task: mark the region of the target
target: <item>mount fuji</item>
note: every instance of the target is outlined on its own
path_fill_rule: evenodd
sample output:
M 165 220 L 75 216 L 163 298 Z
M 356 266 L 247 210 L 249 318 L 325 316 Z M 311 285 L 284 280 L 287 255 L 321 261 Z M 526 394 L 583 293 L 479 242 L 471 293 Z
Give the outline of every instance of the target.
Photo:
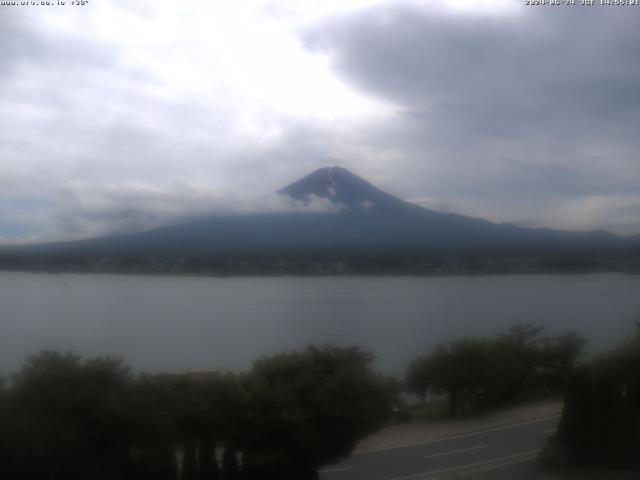
M 257 257 L 386 255 L 391 256 L 434 255 L 497 255 L 530 256 L 550 254 L 588 255 L 630 250 L 638 252 L 639 238 L 623 238 L 604 231 L 579 232 L 526 228 L 504 223 L 498 224 L 482 219 L 431 210 L 402 200 L 379 189 L 343 167 L 321 168 L 276 192 L 303 206 L 318 198 L 334 207 L 332 212 L 308 212 L 304 209 L 291 213 L 275 213 L 220 215 L 138 233 L 85 240 L 16 247 L 10 251 L 24 254 L 69 255 L 95 258 L 102 257 L 195 257 L 218 258 L 234 256 Z

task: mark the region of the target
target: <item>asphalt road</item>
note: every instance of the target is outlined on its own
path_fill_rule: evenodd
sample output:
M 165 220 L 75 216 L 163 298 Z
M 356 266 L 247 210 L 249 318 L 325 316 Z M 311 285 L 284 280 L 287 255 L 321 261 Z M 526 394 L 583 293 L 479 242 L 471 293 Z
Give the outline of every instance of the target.
M 397 447 L 363 451 L 356 453 L 340 464 L 322 469 L 319 476 L 323 480 L 431 480 L 443 478 L 459 478 L 464 477 L 472 479 L 515 480 L 532 477 L 535 469 L 535 459 L 549 435 L 555 431 L 560 415 L 553 415 L 505 426 Z

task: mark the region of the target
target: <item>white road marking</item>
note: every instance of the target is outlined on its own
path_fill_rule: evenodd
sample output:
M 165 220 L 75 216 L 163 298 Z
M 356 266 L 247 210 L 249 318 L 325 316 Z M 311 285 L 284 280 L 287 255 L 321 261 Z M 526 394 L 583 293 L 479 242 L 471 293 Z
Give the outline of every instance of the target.
M 478 445 L 480 446 L 476 446 L 468 448 L 452 451 L 439 453 L 425 456 L 423 458 L 427 459 L 434 458 L 462 453 L 476 450 L 486 448 L 489 446 L 487 445 Z
M 458 471 L 492 463 L 497 464 L 492 467 L 485 468 L 489 470 L 493 468 L 499 468 L 508 465 L 508 463 L 504 464 L 500 462 L 513 459 L 537 454 L 541 450 L 531 450 L 510 455 L 464 465 L 437 470 L 429 471 L 398 477 L 394 477 L 386 480 L 408 480 L 421 477 L 425 480 L 432 477 L 446 473 Z M 470 474 L 475 472 L 466 472 Z M 465 471 L 460 474 L 464 475 Z M 476 474 L 479 470 L 475 470 Z
M 338 468 L 333 468 L 321 470 L 318 471 L 318 473 L 322 474 L 338 472 L 345 471 L 347 471 L 351 469 L 351 467 L 336 467 Z
M 560 417 L 562 415 L 558 413 L 539 418 L 510 425 L 488 429 L 480 431 L 464 434 L 432 439 L 424 441 L 388 447 L 363 450 L 357 451 L 352 453 L 352 456 L 374 453 L 384 451 L 406 448 L 434 443 L 467 438 L 488 433 L 515 428 L 526 425 L 543 422 L 551 419 Z
M 557 430 L 557 428 L 553 428 L 553 429 L 546 430 L 542 432 L 542 435 L 548 435 L 556 432 Z
M 521 459 L 513 461 L 507 461 L 477 468 L 454 474 L 457 477 L 472 475 L 511 466 L 515 464 L 522 463 L 535 459 L 535 456 L 530 458 L 524 457 Z M 432 477 L 432 480 L 437 480 L 438 477 Z

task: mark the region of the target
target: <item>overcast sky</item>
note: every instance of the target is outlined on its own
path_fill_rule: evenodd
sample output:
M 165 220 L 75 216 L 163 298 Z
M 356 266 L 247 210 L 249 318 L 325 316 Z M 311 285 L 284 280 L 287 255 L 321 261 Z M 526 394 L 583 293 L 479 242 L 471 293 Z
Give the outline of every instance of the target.
M 321 166 L 341 165 L 393 194 L 429 207 L 521 225 L 581 229 L 605 228 L 623 234 L 640 233 L 640 7 L 524 6 L 524 1 L 312 0 L 217 1 L 209 0 L 92 0 L 85 6 L 0 6 L 0 242 L 77 238 L 143 228 L 209 212 L 279 208 L 276 202 L 265 202 L 263 197 Z

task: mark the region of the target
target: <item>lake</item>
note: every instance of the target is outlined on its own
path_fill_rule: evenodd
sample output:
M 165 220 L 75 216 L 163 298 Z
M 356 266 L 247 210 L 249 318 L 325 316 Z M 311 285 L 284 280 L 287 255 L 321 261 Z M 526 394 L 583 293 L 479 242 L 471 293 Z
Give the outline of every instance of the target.
M 519 322 L 532 322 L 547 327 L 550 334 L 574 329 L 588 338 L 592 352 L 613 346 L 635 332 L 634 321 L 640 320 L 640 275 L 605 274 L 583 275 L 528 275 L 432 277 L 213 277 L 53 274 L 0 272 L 0 373 L 14 372 L 29 354 L 44 349 L 71 350 L 84 355 L 114 355 L 123 357 L 133 368 L 149 371 L 181 371 L 194 368 L 247 369 L 259 355 L 321 343 L 364 346 L 377 356 L 376 367 L 384 373 L 400 375 L 412 358 L 431 349 L 435 344 L 468 335 L 491 335 Z

